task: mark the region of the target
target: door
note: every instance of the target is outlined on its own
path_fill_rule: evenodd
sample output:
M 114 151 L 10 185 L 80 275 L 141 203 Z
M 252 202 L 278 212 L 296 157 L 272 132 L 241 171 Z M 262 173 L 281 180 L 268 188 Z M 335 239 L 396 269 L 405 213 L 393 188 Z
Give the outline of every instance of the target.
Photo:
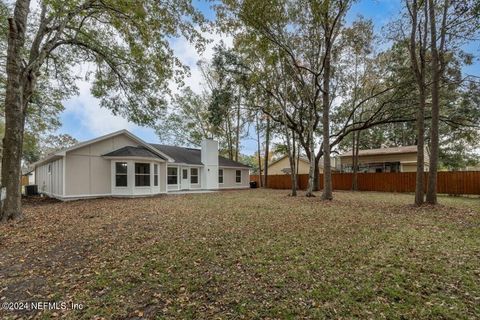
M 182 189 L 190 189 L 189 176 L 189 172 L 188 168 L 183 168 L 182 171 L 181 188 Z

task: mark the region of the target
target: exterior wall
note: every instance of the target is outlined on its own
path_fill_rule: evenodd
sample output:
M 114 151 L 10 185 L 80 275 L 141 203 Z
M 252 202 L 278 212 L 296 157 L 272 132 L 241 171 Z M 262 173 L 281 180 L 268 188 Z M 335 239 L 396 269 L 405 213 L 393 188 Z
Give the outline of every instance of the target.
M 400 162 L 400 172 L 416 172 L 416 161 L 417 153 L 399 153 L 397 154 L 371 155 L 367 156 L 359 156 L 359 165 L 373 163 L 396 162 Z M 352 157 L 348 156 L 349 157 L 341 157 L 341 165 L 344 166 L 352 165 Z M 429 156 L 428 152 L 425 152 L 425 170 L 428 171 Z
M 177 184 L 167 185 L 168 191 L 191 190 L 202 189 L 204 185 L 204 167 L 196 166 L 168 164 L 168 167 L 177 167 Z M 198 168 L 198 184 L 192 184 L 191 182 L 191 168 Z M 182 173 L 183 169 L 188 169 L 188 183 L 182 183 Z
M 51 196 L 62 197 L 63 195 L 63 176 L 64 158 L 56 160 L 44 164 L 40 166 L 35 169 L 35 183 L 38 187 L 38 192 Z M 49 174 L 48 170 L 49 166 L 51 169 Z
M 66 153 L 65 182 L 66 180 L 65 192 L 65 196 L 84 196 L 109 195 L 112 193 L 111 182 L 112 177 L 111 172 L 111 161 L 100 156 L 126 146 L 138 146 L 138 143 L 124 135 L 119 135 L 108 139 L 104 140 Z
M 399 162 L 412 161 L 416 162 L 416 153 L 406 153 L 402 154 L 400 153 L 398 154 L 373 155 L 367 156 L 359 156 L 359 164 L 375 163 L 390 162 Z M 341 157 L 341 165 L 352 165 L 352 159 L 351 155 L 346 157 Z M 425 160 L 428 161 L 428 159 Z
M 152 195 L 162 193 L 166 193 L 166 163 L 160 163 L 155 161 L 139 160 L 111 160 L 110 168 L 111 172 L 111 179 L 110 183 L 111 187 L 111 194 L 114 196 L 139 196 Z M 150 186 L 143 186 L 141 187 L 135 186 L 135 163 L 150 163 Z M 119 187 L 115 186 L 115 168 L 117 162 L 127 162 L 127 187 Z M 154 164 L 158 164 L 159 168 L 158 175 L 158 186 L 154 186 Z
M 249 169 L 244 169 L 226 168 L 220 167 L 220 169 L 223 169 L 223 179 L 224 183 L 222 184 L 219 183 L 219 189 L 225 189 L 244 188 L 249 187 L 250 177 L 249 173 Z M 242 179 L 241 183 L 236 183 L 236 170 L 241 170 L 242 172 Z
M 274 163 L 268 167 L 268 175 L 276 175 L 289 174 L 282 171 L 285 168 L 290 169 L 289 157 L 284 157 L 284 158 Z M 298 173 L 301 174 L 308 174 L 309 172 L 309 163 L 305 161 L 301 160 L 299 160 L 297 165 L 298 167 Z M 323 168 L 320 168 L 320 172 L 323 172 Z

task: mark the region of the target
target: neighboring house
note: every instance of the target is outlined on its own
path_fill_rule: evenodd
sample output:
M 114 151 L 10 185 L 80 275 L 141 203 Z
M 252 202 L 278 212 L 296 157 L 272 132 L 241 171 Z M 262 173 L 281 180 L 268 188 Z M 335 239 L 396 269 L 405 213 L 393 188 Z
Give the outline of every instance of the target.
M 275 175 L 290 174 L 291 169 L 289 160 L 288 156 L 284 156 L 270 163 L 268 167 L 268 175 Z M 310 163 L 307 157 L 300 157 L 295 159 L 296 161 L 298 170 L 298 174 L 309 174 L 310 167 Z M 331 166 L 333 171 L 336 171 L 338 169 L 337 166 L 338 159 L 335 157 L 331 157 Z M 323 158 L 320 158 L 319 163 L 319 173 L 322 174 L 323 172 Z
M 23 168 L 22 171 L 22 181 L 21 179 L 22 185 L 30 185 L 35 184 L 35 171 L 33 168 L 29 167 L 30 168 Z
M 275 175 L 290 174 L 290 170 L 291 171 L 289 158 L 288 156 L 284 156 L 272 162 L 268 166 L 268 175 Z M 296 161 L 298 170 L 298 174 L 308 174 L 310 166 L 308 158 L 301 157 L 296 159 Z M 320 166 L 320 173 L 324 172 L 323 171 L 323 166 Z
M 417 146 L 407 146 L 386 148 L 362 150 L 359 150 L 358 164 L 359 166 L 359 172 L 416 172 L 417 158 Z M 352 172 L 352 150 L 339 155 L 341 164 L 342 172 Z M 425 171 L 428 171 L 429 154 L 425 148 Z
M 96 197 L 113 196 L 143 196 L 168 193 L 184 190 L 212 190 L 234 188 L 249 188 L 249 167 L 245 165 L 225 158 L 218 155 L 218 142 L 211 140 L 202 141 L 201 149 L 186 148 L 147 143 L 126 130 L 121 130 L 74 146 L 55 153 L 33 164 L 35 171 L 35 183 L 38 187 L 39 192 L 62 200 Z

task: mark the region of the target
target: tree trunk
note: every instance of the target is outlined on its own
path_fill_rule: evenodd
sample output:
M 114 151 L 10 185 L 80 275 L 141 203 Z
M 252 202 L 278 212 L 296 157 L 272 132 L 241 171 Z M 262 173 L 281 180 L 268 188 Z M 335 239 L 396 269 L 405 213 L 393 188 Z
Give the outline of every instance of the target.
M 6 68 L 7 74 L 7 79 L 5 97 L 5 135 L 3 141 L 2 174 L 2 184 L 6 189 L 6 198 L 2 205 L 1 212 L 0 221 L 5 221 L 22 217 L 21 204 L 21 162 L 25 117 L 29 96 L 26 96 L 26 87 L 33 87 L 33 79 L 23 74 L 21 53 L 24 48 L 27 19 L 29 12 L 30 0 L 17 0 L 15 6 L 14 13 L 14 17 L 9 19 L 8 43 Z
M 322 196 L 323 200 L 333 200 L 331 168 L 330 147 L 330 121 L 329 117 L 330 109 L 330 71 L 331 45 L 329 35 L 326 38 L 325 50 L 326 50 L 324 63 L 323 84 L 322 102 L 323 106 L 322 122 L 323 128 L 322 127 L 323 139 L 323 151 L 324 167 L 323 180 L 324 182 Z
M 426 202 L 430 204 L 437 204 L 437 178 L 439 149 L 439 113 L 440 109 L 439 102 L 440 80 L 439 57 L 437 46 L 437 39 L 435 11 L 435 4 L 433 0 L 429 0 L 429 10 L 431 39 L 431 46 L 432 56 L 431 61 L 432 83 L 431 95 L 432 95 L 431 119 L 430 138 L 430 158 L 429 167 L 428 184 L 426 198 Z M 444 31 L 442 28 L 442 34 Z
M 409 50 L 412 70 L 416 81 L 419 93 L 419 104 L 416 115 L 417 141 L 417 161 L 416 176 L 415 199 L 415 205 L 420 206 L 424 203 L 424 190 L 425 186 L 424 167 L 424 162 L 425 118 L 426 97 L 425 68 L 426 62 L 425 58 L 426 52 L 426 43 L 428 27 L 427 12 L 427 5 L 426 0 L 423 4 L 425 13 L 423 31 L 423 38 L 417 41 L 418 15 L 418 5 L 416 0 L 412 1 L 411 14 L 411 19 L 412 23 L 411 28 Z M 419 47 L 419 62 L 417 56 L 417 47 Z
M 264 168 L 264 185 L 267 186 L 268 184 L 268 171 L 269 153 L 270 133 L 270 119 L 271 118 L 267 117 L 266 124 L 266 128 L 265 145 L 265 149 Z
M 293 131 L 292 134 L 292 139 L 290 139 L 289 130 L 288 126 L 286 124 L 285 127 L 285 134 L 287 145 L 287 151 L 289 159 L 290 168 L 291 186 L 291 196 L 297 196 L 297 183 L 296 166 L 299 165 L 295 163 L 295 136 Z
M 310 137 L 309 138 L 309 149 L 308 151 L 310 155 L 310 160 L 309 175 L 308 186 L 306 196 L 309 197 L 314 197 L 313 191 L 314 191 L 315 168 L 315 158 L 314 141 L 313 126 L 314 125 L 310 124 L 309 133 Z M 313 117 L 312 115 L 311 120 Z
M 262 175 L 261 173 L 262 171 L 261 166 L 262 168 L 261 155 L 261 149 L 260 134 L 260 130 L 259 125 L 258 115 L 256 115 L 256 122 L 257 140 L 257 145 L 258 163 L 258 171 L 259 183 L 259 187 L 261 187 L 263 186 L 262 181 Z
M 353 145 L 353 149 L 352 158 L 353 156 L 352 163 L 352 174 L 353 172 L 352 179 L 352 188 L 353 192 L 358 190 L 358 157 L 359 153 L 360 137 L 360 130 L 357 130 L 359 131 L 352 133 L 354 134 Z
M 424 163 L 424 154 L 425 146 L 424 148 L 425 141 L 424 134 L 425 128 L 424 122 L 425 114 L 425 106 L 426 102 L 425 97 L 425 88 L 422 88 L 419 92 L 419 107 L 417 111 L 417 118 L 416 122 L 417 128 L 417 169 L 416 178 L 415 201 L 415 205 L 420 206 L 424 203 L 425 184 Z
M 235 157 L 235 161 L 239 162 L 238 161 L 239 153 L 240 135 L 240 108 L 241 104 L 240 95 L 240 88 L 239 90 L 239 95 L 237 108 L 237 112 L 236 117 L 237 115 L 236 132 L 236 138 Z

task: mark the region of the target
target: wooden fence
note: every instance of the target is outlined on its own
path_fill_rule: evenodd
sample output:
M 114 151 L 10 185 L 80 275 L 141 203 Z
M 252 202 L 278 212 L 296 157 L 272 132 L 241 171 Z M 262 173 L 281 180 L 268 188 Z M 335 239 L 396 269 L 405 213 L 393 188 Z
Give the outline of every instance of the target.
M 415 192 L 415 186 L 416 172 L 406 172 L 404 173 L 358 173 L 358 190 L 363 191 L 398 192 Z M 480 171 L 464 171 L 460 172 L 438 172 L 437 185 L 437 192 L 440 193 L 460 195 L 461 194 L 469 194 L 480 195 Z M 353 173 L 332 173 L 332 182 L 334 190 L 351 190 Z M 268 175 L 268 188 L 277 189 L 291 189 L 291 180 L 290 175 Z M 308 183 L 308 174 L 302 174 L 298 176 L 298 188 L 302 190 L 306 190 Z M 323 188 L 323 174 L 319 175 L 320 188 Z M 249 180 L 258 182 L 258 176 L 252 175 Z M 428 174 L 426 172 L 426 183 Z

